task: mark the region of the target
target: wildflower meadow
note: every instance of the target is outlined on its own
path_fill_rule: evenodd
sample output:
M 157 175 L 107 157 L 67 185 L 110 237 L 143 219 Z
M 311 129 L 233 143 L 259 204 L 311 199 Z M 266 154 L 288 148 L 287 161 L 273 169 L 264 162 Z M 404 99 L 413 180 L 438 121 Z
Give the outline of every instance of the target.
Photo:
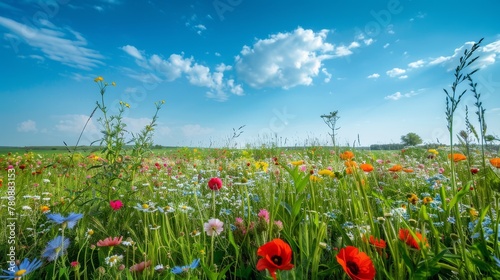
M 1 279 L 343 279 L 500 279 L 499 215 L 500 205 L 500 152 L 485 143 L 486 127 L 485 111 L 474 78 L 475 50 L 481 45 L 480 41 L 464 53 L 455 71 L 450 89 L 444 89 L 443 99 L 446 103 L 445 117 L 451 143 L 425 147 L 408 147 L 402 150 L 378 151 L 339 146 L 312 146 L 296 148 L 265 146 L 242 149 L 222 148 L 191 148 L 153 149 L 152 137 L 164 100 L 154 104 L 152 121 L 138 134 L 129 135 L 122 119 L 123 113 L 132 109 L 127 103 L 107 104 L 107 93 L 120 85 L 98 76 L 89 87 L 97 85 L 96 106 L 92 117 L 98 118 L 102 128 L 102 138 L 91 147 L 68 146 L 65 153 L 7 152 L 0 155 L 0 189 L 2 226 L 0 232 Z M 467 121 L 467 136 L 475 140 L 473 145 L 465 141 L 455 142 L 454 117 L 464 94 L 476 97 L 476 118 Z M 110 115 L 109 106 L 119 105 L 118 115 Z

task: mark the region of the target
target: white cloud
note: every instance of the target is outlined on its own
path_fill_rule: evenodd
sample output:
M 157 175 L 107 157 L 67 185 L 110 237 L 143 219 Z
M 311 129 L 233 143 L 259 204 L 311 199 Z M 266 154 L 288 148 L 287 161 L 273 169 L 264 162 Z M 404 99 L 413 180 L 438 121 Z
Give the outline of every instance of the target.
M 211 128 L 203 127 L 198 124 L 190 124 L 188 125 L 184 125 L 181 129 L 184 135 L 184 136 L 189 137 L 198 136 L 207 135 L 213 132 L 214 130 Z
M 420 59 L 421 60 L 418 60 L 414 62 L 409 63 L 408 66 L 410 68 L 419 68 L 424 66 L 425 64 L 424 60 Z
M 397 92 L 391 95 L 384 97 L 384 99 L 389 100 L 398 100 L 402 98 L 409 98 L 419 94 L 425 90 L 426 89 L 420 89 L 416 91 L 413 90 L 409 92 L 402 94 L 401 92 Z
M 142 60 L 136 60 L 137 65 L 141 67 L 144 72 L 140 73 L 128 69 L 128 76 L 142 82 L 159 83 L 166 81 L 170 82 L 185 76 L 189 83 L 195 86 L 207 88 L 206 96 L 220 101 L 224 101 L 228 99 L 230 93 L 237 95 L 243 95 L 243 87 L 239 84 L 235 83 L 234 79 L 226 79 L 224 72 L 232 70 L 232 66 L 223 64 L 223 63 L 216 65 L 214 72 L 207 66 L 198 64 L 193 57 L 186 58 L 181 54 L 171 54 L 166 60 L 159 55 L 153 54 L 147 60 L 141 53 Z M 134 46 L 128 46 L 126 52 L 133 57 L 138 58 L 133 54 L 136 54 Z
M 131 133 L 139 133 L 145 126 L 150 124 L 151 120 L 150 118 L 135 118 L 125 117 L 124 116 L 123 121 L 126 125 L 126 130 Z
M 484 52 L 491 52 L 500 53 L 500 40 L 495 41 L 483 47 L 482 50 Z
M 23 24 L 5 17 L 0 16 L 0 25 L 8 29 L 11 32 L 4 35 L 11 40 L 22 40 L 34 49 L 40 51 L 47 58 L 61 63 L 68 66 L 81 69 L 88 70 L 104 64 L 102 61 L 103 57 L 98 51 L 87 48 L 88 43 L 84 37 L 79 33 L 69 28 L 58 28 L 47 20 L 43 20 L 40 28 Z
M 326 83 L 330 82 L 332 75 L 333 74 L 330 74 L 326 68 L 323 68 L 321 69 L 322 73 L 327 77 L 324 80 L 325 84 Z
M 366 46 L 367 45 L 368 46 L 375 42 L 374 39 L 370 38 L 368 39 L 363 40 Z
M 376 79 L 380 77 L 380 75 L 381 74 L 376 73 L 372 74 L 368 76 L 367 77 L 367 78 L 372 79 Z
M 36 128 L 36 122 L 32 120 L 28 120 L 26 121 L 21 122 L 23 123 L 18 124 L 17 131 L 22 132 L 35 132 L 39 129 Z
M 99 133 L 99 130 L 95 124 L 94 125 L 93 118 L 89 120 L 89 116 L 85 115 L 71 114 L 70 115 L 56 116 L 58 120 L 57 124 L 55 125 L 55 129 L 60 132 L 79 133 L 83 130 L 87 121 L 89 121 L 85 129 L 85 132 L 94 134 Z
M 401 92 L 397 92 L 393 94 L 385 97 L 384 99 L 395 100 L 399 100 L 402 96 Z
M 443 63 L 448 61 L 452 59 L 452 56 L 441 56 L 439 57 L 434 59 L 429 62 L 429 65 L 434 65 Z
M 383 47 L 384 49 L 390 46 L 389 42 L 388 44 L 387 42 Z
M 135 47 L 133 46 L 127 45 L 120 48 L 128 54 L 138 59 L 142 60 L 143 58 L 140 51 Z
M 404 75 L 397 77 L 400 79 L 404 79 L 408 78 L 408 75 Z
M 299 27 L 295 30 L 291 32 L 274 34 L 266 39 L 260 39 L 250 47 L 245 45 L 236 59 L 236 63 L 235 67 L 240 78 L 254 88 L 271 87 L 291 88 L 300 85 L 311 85 L 314 77 L 318 76 L 324 60 L 352 54 L 349 47 L 354 48 L 359 46 L 359 43 L 351 43 L 350 47 L 342 46 L 336 48 L 325 40 L 329 31 L 323 30 L 317 32 Z
M 406 70 L 399 68 L 394 68 L 386 72 L 387 75 L 391 77 L 397 77 L 404 74 L 405 72 L 406 74 Z

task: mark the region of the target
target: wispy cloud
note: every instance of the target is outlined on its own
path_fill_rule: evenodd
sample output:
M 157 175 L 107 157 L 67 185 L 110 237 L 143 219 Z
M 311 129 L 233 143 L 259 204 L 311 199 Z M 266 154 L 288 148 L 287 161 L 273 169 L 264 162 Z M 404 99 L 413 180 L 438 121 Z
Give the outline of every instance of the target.
M 202 127 L 201 125 L 197 124 L 187 124 L 189 125 L 184 125 L 181 129 L 184 136 L 189 137 L 198 136 L 207 135 L 213 132 L 215 130 L 214 129 L 207 127 Z
M 376 73 L 372 74 L 368 76 L 367 77 L 367 78 L 372 79 L 376 79 L 380 77 L 380 75 L 381 74 Z
M 405 93 L 397 92 L 391 95 L 384 97 L 384 99 L 389 100 L 394 100 L 394 101 L 398 100 L 402 98 L 409 98 L 419 94 L 423 92 L 424 90 L 425 89 L 420 89 L 416 91 L 413 90 L 409 92 Z
M 128 54 L 136 58 L 141 60 L 143 59 L 142 55 L 138 49 L 133 46 L 127 45 L 120 48 Z
M 37 127 L 36 126 L 36 122 L 32 120 L 28 120 L 24 121 L 19 124 L 18 123 L 17 131 L 22 132 L 34 132 L 38 131 Z
M 0 16 L 0 25 L 9 30 L 6 36 L 12 41 L 23 41 L 36 50 L 40 52 L 45 58 L 56 61 L 68 66 L 85 70 L 89 70 L 103 64 L 104 57 L 97 51 L 86 47 L 88 44 L 85 38 L 79 33 L 69 28 L 59 28 L 47 20 L 39 20 L 40 26 L 36 27 L 32 25 L 29 26 L 5 17 Z M 17 53 L 18 49 L 12 45 L 13 50 Z M 36 56 L 32 58 L 39 59 Z

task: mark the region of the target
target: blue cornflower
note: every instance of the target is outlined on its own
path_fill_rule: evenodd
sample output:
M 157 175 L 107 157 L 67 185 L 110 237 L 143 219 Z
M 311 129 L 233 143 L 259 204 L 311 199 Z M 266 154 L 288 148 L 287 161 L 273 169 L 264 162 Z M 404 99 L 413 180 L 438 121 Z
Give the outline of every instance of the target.
M 70 240 L 66 237 L 64 240 L 62 236 L 58 236 L 52 240 L 48 242 L 47 246 L 43 252 L 41 257 L 47 258 L 48 261 L 52 261 L 63 255 L 68 247 L 69 247 Z
M 194 269 L 199 265 L 200 259 L 195 259 L 191 264 L 184 266 L 176 266 L 173 268 L 172 268 L 171 272 L 175 274 L 180 274 L 184 272 L 188 272 L 190 269 Z
M 450 217 L 447 218 L 447 221 L 452 224 L 455 224 L 456 220 L 455 218 L 450 216 Z
M 20 264 L 19 266 L 15 266 L 11 267 L 7 270 L 3 270 L 4 272 L 8 274 L 9 275 L 2 275 L 1 274 L 0 279 L 18 279 L 24 276 L 37 269 L 42 265 L 41 261 L 35 258 L 31 263 L 28 258 L 25 258 Z
M 71 229 L 76 225 L 77 221 L 83 217 L 83 214 L 71 213 L 66 217 L 63 217 L 62 215 L 54 213 L 51 213 L 46 215 L 48 219 L 56 223 L 57 224 L 62 224 L 64 228 L 66 226 Z

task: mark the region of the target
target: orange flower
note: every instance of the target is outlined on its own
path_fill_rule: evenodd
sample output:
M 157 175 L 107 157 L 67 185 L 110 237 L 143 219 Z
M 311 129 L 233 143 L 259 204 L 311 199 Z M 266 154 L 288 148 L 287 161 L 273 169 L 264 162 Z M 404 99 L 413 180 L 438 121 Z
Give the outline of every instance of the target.
M 462 154 L 458 153 L 454 153 L 453 155 L 451 154 L 448 155 L 448 159 L 454 158 L 453 159 L 454 162 L 458 162 L 464 160 L 466 160 L 466 156 Z
M 419 243 L 422 243 L 428 246 L 427 240 L 423 238 L 423 237 L 420 232 L 415 232 L 414 234 L 417 238 L 416 240 L 409 230 L 410 229 L 400 229 L 399 232 L 399 239 L 404 242 L 411 247 L 420 250 L 420 246 Z
M 363 252 L 359 252 L 358 248 L 352 246 L 348 246 L 340 250 L 336 257 L 338 262 L 351 279 L 360 280 L 370 279 L 374 279 L 376 272 L 373 263 L 370 258 L 367 254 Z
M 398 172 L 402 170 L 403 169 L 401 165 L 397 164 L 394 165 L 388 169 L 389 171 L 394 172 Z
M 290 270 L 295 266 L 291 263 L 292 255 L 292 251 L 290 246 L 282 240 L 278 238 L 276 238 L 258 248 L 257 255 L 263 257 L 258 260 L 256 268 L 260 271 L 265 269 L 269 270 L 270 275 L 276 280 L 276 270 Z
M 360 165 L 360 168 L 365 172 L 370 172 L 374 170 L 372 169 L 374 169 L 372 165 L 367 163 L 364 163 Z
M 350 151 L 344 151 L 341 155 L 340 153 L 340 158 L 344 160 L 349 160 L 353 158 L 354 158 L 354 153 Z
M 41 207 L 40 205 L 40 210 L 43 214 L 44 213 L 50 210 L 50 207 L 46 205 L 42 205 Z
M 497 168 L 500 168 L 500 158 L 492 158 L 488 161 L 490 161 L 491 165 Z
M 403 168 L 402 170 L 406 173 L 412 173 L 415 171 L 411 168 Z
M 346 160 L 344 163 L 345 166 L 348 167 L 356 168 L 358 166 L 356 162 L 351 160 Z
M 346 168 L 346 174 L 353 174 L 353 169 L 351 167 L 347 167 L 349 168 Z

